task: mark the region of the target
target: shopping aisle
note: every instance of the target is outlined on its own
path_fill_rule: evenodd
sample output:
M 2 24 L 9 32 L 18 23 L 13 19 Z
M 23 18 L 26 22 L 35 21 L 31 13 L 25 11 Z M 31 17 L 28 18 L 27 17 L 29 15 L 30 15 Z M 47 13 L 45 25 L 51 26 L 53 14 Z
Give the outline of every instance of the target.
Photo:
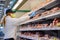
M 60 30 L 60 11 L 59 13 L 60 9 L 60 5 L 59 7 L 60 3 L 56 0 L 52 1 L 51 1 L 46 4 L 43 4 L 45 5 L 41 7 L 36 9 L 36 10 L 33 11 L 28 14 L 29 15 L 31 16 L 30 19 L 21 23 L 20 24 L 18 28 L 17 35 L 18 35 L 17 38 L 19 40 L 60 40 L 60 34 L 59 36 Z
M 1 21 L 5 19 L 3 19 L 3 16 L 6 16 L 6 12 L 5 12 L 7 9 L 11 9 L 14 12 L 15 15 L 12 15 L 13 17 L 12 18 L 19 18 L 20 20 L 17 19 L 18 21 L 15 20 L 14 22 L 11 23 L 11 25 L 7 23 L 7 24 L 10 25 L 10 26 L 13 25 L 13 23 L 15 23 L 18 22 L 18 24 L 15 24 L 16 27 L 16 30 L 13 31 L 13 30 L 11 31 L 11 29 L 14 29 L 14 26 L 12 28 L 11 27 L 7 27 L 10 28 L 9 31 L 14 32 L 15 31 L 15 33 L 12 33 L 15 34 L 15 38 L 16 40 L 60 40 L 60 0 L 10 0 L 9 1 L 7 0 L 7 1 L 5 1 L 5 5 L 3 10 L 4 10 L 4 12 L 3 15 L 1 15 L 0 19 L 1 19 Z M 10 20 L 9 19 L 7 21 L 9 20 L 11 22 L 12 21 L 12 19 Z M 0 7 L 2 6 L 0 2 Z M 4 27 L 3 23 L 1 26 L 3 26 Z M 2 14 L 0 10 L 0 14 Z M 8 32 L 5 32 L 8 33 Z M 7 4 L 7 3 L 9 3 Z M 12 34 L 11 35 L 12 36 Z M 1 2 L 1 1 L 0 1 Z M 9 12 L 8 13 L 9 13 Z M 0 23 L 1 24 L 1 23 Z M 6 28 L 7 29 L 7 28 Z M 8 30 L 7 30 L 8 31 Z M 1 40 L 1 39 L 0 39 Z

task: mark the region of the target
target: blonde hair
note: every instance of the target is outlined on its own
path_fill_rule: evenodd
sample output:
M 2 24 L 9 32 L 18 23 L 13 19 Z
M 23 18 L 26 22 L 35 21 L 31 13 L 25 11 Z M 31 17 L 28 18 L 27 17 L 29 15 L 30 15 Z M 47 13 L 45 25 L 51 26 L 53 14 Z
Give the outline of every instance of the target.
M 2 23 L 5 27 L 5 20 L 6 16 L 3 16 L 1 20 L 1 25 Z

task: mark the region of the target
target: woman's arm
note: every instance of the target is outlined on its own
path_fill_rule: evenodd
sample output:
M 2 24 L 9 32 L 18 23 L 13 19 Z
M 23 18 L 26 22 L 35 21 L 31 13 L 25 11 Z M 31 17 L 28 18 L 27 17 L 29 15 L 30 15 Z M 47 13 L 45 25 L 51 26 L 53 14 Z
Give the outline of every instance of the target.
M 25 15 L 25 16 L 18 18 L 17 24 L 21 24 L 20 23 L 25 21 L 29 19 L 31 17 L 29 15 Z
M 20 23 L 29 19 L 31 17 L 27 15 L 24 16 L 19 18 L 7 18 L 11 20 L 10 21 L 14 24 L 12 25 L 20 25 Z

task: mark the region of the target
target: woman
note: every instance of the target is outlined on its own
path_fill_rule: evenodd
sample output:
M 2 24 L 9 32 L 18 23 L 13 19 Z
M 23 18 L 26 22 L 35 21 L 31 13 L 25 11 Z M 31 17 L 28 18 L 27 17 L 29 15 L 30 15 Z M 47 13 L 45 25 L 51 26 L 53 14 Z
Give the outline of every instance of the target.
M 4 21 L 5 25 L 5 27 L 4 31 L 5 35 L 4 39 L 7 40 L 12 40 L 16 39 L 16 33 L 15 35 L 16 31 L 17 25 L 21 22 L 26 20 L 30 18 L 28 15 L 25 17 L 15 18 L 11 15 L 14 13 L 11 9 L 8 9 L 6 12 L 6 16 L 4 18 L 5 23 Z

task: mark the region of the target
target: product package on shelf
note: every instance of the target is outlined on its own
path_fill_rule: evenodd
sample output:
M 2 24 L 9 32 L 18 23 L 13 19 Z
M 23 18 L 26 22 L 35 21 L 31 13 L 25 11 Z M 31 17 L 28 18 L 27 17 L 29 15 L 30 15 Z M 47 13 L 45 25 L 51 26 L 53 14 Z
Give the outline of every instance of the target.
M 20 38 L 22 35 L 27 39 L 29 39 L 29 37 L 33 37 L 30 39 L 34 39 L 33 40 L 35 39 L 44 40 L 60 40 L 60 38 L 54 37 L 56 36 L 51 36 L 51 34 L 47 33 L 49 34 L 47 34 L 42 31 L 38 31 L 40 32 L 21 32 L 20 36 L 21 34 Z M 53 34 L 53 33 L 52 32 L 52 34 Z
M 60 24 L 60 22 L 57 22 L 59 21 L 54 19 L 52 22 L 53 23 L 47 23 L 41 24 L 43 23 L 38 24 L 40 23 L 34 24 L 35 23 L 26 25 L 20 27 L 20 29 L 26 30 L 30 30 L 33 29 L 31 30 L 40 29 L 44 28 L 42 29 L 46 28 L 57 28 L 55 27 L 59 28 Z M 47 30 L 48 29 L 46 29 L 46 30 Z
M 36 18 L 40 17 L 41 14 L 35 14 L 37 15 L 32 18 L 34 19 L 38 19 Z

